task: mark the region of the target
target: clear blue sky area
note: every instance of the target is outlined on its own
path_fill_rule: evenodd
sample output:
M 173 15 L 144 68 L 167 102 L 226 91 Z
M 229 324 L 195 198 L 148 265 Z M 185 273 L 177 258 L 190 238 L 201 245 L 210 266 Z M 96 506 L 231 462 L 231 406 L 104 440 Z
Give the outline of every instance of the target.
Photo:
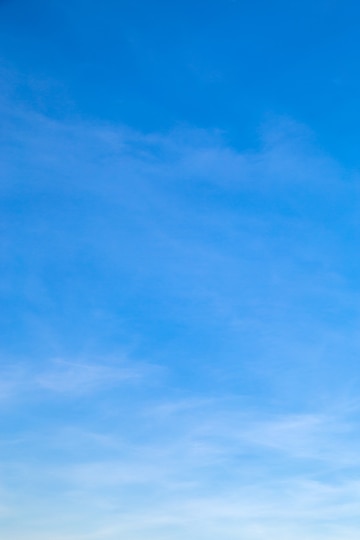
M 360 7 L 353 1 L 274 2 L 256 1 L 166 1 L 0 0 L 0 432 L 0 535 L 3 540 L 356 540 L 359 536 L 360 355 L 359 173 Z

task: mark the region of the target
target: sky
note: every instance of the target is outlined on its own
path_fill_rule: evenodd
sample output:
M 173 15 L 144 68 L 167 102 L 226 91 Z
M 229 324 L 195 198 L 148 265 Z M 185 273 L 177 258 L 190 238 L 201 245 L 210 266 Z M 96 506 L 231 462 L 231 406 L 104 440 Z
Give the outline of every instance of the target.
M 204 0 L 131 0 L 0 0 L 0 18 L 0 535 L 3 540 L 353 540 L 359 538 L 360 476 L 360 280 L 359 243 L 360 223 L 359 91 L 360 7 L 354 0 L 271 1 Z

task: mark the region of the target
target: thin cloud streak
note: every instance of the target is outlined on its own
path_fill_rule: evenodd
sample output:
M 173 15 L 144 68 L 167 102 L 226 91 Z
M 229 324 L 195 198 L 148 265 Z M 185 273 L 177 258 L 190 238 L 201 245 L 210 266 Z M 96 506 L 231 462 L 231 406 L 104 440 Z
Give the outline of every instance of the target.
M 33 367 L 30 362 L 16 362 L 3 368 L 1 373 L 0 402 L 16 404 L 20 400 L 26 399 L 31 401 L 36 395 L 36 400 L 48 398 L 50 394 L 66 395 L 80 397 L 87 394 L 96 393 L 125 385 L 140 384 L 155 377 L 159 378 L 163 371 L 159 367 L 127 360 L 118 359 L 105 362 L 97 360 L 75 361 L 56 359 Z

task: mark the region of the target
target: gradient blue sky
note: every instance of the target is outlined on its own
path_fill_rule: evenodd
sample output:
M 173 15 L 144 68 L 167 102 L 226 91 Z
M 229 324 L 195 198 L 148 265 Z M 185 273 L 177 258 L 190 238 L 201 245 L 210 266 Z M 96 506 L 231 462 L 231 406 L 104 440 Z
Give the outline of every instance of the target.
M 359 185 L 360 8 L 355 1 L 317 0 L 304 2 L 213 0 L 184 1 L 0 0 L 1 231 L 0 330 L 0 536 L 4 540 L 359 540 L 360 525 L 360 346 Z

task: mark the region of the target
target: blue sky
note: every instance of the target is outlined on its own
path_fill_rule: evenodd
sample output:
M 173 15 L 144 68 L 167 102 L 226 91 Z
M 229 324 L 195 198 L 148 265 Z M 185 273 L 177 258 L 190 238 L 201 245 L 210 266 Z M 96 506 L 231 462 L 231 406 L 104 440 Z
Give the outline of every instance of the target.
M 360 78 L 358 71 L 360 7 L 351 1 L 279 2 L 198 1 L 152 2 L 4 0 L 0 4 L 1 227 L 0 332 L 0 530 L 3 540 L 218 540 L 329 540 L 358 538 L 360 493 L 359 377 L 359 204 L 358 101 Z

